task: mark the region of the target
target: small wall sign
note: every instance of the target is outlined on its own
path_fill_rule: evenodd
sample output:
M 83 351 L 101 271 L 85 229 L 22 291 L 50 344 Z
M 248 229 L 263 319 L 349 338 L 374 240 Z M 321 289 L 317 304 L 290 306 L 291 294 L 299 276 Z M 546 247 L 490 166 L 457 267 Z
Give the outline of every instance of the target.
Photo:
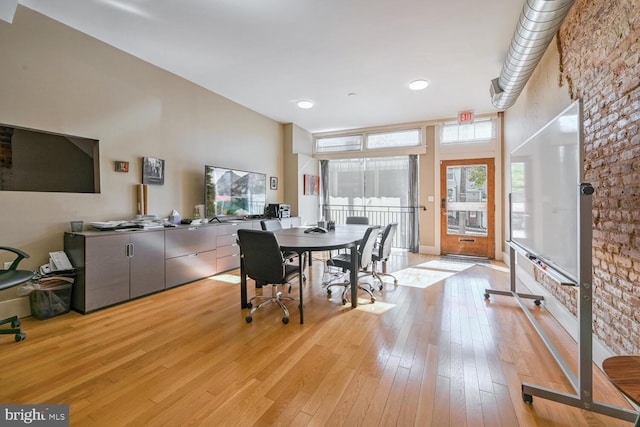
M 464 124 L 473 123 L 474 119 L 474 116 L 473 111 L 464 111 L 458 113 L 458 123 L 460 124 Z

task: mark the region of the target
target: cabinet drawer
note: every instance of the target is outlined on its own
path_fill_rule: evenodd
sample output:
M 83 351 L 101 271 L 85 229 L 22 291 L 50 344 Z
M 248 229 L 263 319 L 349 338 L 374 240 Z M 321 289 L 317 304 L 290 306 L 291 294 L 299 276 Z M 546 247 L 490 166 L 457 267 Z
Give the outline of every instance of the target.
M 220 258 L 232 255 L 236 255 L 240 253 L 240 247 L 237 243 L 231 244 L 233 245 L 219 247 L 217 250 L 217 256 Z
M 240 266 L 240 255 L 238 254 L 222 257 L 217 259 L 217 266 L 218 272 L 221 272 L 239 268 Z
M 207 277 L 217 273 L 216 251 L 212 250 L 173 258 L 165 260 L 165 287 L 168 288 Z
M 230 246 L 236 244 L 237 244 L 237 235 L 235 232 L 234 234 L 228 235 L 221 235 L 217 236 L 217 248 L 220 248 L 224 246 Z
M 165 231 L 165 258 L 172 258 L 185 255 L 212 250 L 216 248 L 216 227 L 212 226 L 196 226 L 180 228 L 170 229 Z

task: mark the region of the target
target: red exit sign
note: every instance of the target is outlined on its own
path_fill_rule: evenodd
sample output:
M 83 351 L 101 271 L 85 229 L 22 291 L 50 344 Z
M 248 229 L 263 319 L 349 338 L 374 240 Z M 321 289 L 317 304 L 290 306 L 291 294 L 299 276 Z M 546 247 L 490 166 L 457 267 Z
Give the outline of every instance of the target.
M 473 112 L 471 111 L 463 111 L 458 114 L 458 120 L 459 124 L 461 124 L 472 123 L 474 118 L 473 116 Z

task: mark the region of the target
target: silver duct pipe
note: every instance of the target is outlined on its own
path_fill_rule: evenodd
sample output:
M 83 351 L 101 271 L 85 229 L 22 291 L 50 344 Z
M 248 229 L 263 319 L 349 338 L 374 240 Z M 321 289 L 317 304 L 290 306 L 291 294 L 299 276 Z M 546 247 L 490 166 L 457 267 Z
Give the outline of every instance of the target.
M 510 107 L 514 104 L 567 14 L 575 0 L 526 0 L 505 61 L 499 77 L 491 81 L 490 91 L 492 104 L 499 109 L 505 109 Z

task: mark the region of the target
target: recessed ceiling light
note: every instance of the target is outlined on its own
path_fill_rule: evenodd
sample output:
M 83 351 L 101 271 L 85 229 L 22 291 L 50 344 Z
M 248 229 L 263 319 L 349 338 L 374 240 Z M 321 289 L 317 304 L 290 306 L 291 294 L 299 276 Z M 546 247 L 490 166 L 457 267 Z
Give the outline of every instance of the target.
M 429 82 L 425 80 L 414 80 L 416 81 L 412 81 L 409 85 L 410 90 L 422 90 L 429 86 Z
M 315 104 L 311 101 L 306 100 L 302 100 L 297 102 L 297 104 L 299 108 L 305 109 L 309 109 L 313 107 L 314 105 Z

